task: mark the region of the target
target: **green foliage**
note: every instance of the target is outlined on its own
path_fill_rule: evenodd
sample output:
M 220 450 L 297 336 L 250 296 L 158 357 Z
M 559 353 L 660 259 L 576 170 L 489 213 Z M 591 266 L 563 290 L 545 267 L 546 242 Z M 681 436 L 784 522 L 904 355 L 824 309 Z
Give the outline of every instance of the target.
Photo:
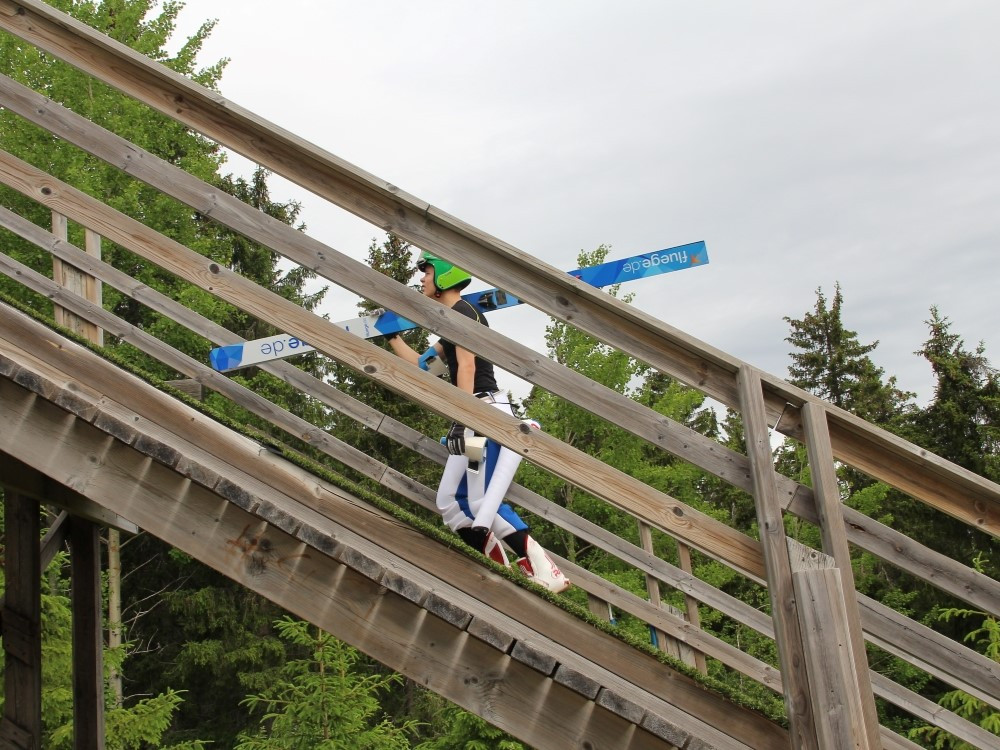
M 451 707 L 439 715 L 435 720 L 438 736 L 416 746 L 416 750 L 527 750 L 526 746 L 490 724 L 476 715 L 456 707 Z
M 14 37 L 0 31 L 0 68 L 1 72 L 210 183 L 225 158 L 216 145 L 177 122 L 146 107 L 67 64 L 54 59 Z M 117 209 L 226 264 L 228 257 L 218 253 L 210 238 L 200 236 L 192 210 L 5 110 L 0 111 L 0 147 Z M 163 50 L 173 32 L 180 3 L 168 2 L 157 16 L 149 16 L 156 3 L 151 0 L 106 0 L 102 2 L 60 2 L 55 5 L 82 21 L 208 87 L 216 87 L 224 62 L 197 71 L 193 61 L 214 25 L 208 22 L 186 41 L 173 58 Z M 120 248 L 108 245 L 103 250 L 104 259 L 154 288 L 167 291 L 178 288 L 178 282 Z M 49 210 L 9 188 L 0 188 L 0 203 L 44 227 L 49 225 Z M 17 238 L 4 246 L 7 253 L 44 273 L 52 264 L 47 254 Z M 105 301 L 107 307 L 134 312 L 133 305 L 108 288 Z M 25 300 L 25 291 L 17 285 L 0 279 L 6 290 Z M 82 247 L 82 229 L 71 225 L 70 240 Z
M 979 623 L 966 633 L 963 640 L 993 661 L 1000 663 L 1000 622 L 993 616 L 981 611 L 958 608 L 946 608 L 937 613 L 940 620 L 970 620 Z M 1000 736 L 1000 711 L 989 704 L 960 690 L 953 690 L 944 693 L 938 700 L 940 705 L 987 731 Z M 932 748 L 954 750 L 975 750 L 974 746 L 960 740 L 936 727 L 927 726 L 914 729 L 910 734 L 910 739 L 917 741 L 924 739 Z M 982 557 L 974 561 L 977 568 L 982 569 Z
M 111 708 L 105 714 L 106 749 L 111 750 L 143 750 L 151 746 L 162 746 L 166 750 L 200 750 L 207 747 L 206 743 L 199 741 L 184 742 L 167 746 L 161 744 L 164 733 L 170 728 L 176 710 L 183 700 L 179 692 L 170 690 L 155 697 L 140 700 L 128 708 Z M 54 731 L 47 746 L 53 750 L 70 750 L 74 747 L 73 738 L 73 726 L 71 722 Z
M 243 702 L 255 714 L 261 714 L 256 731 L 242 733 L 236 746 L 238 750 L 402 750 L 411 746 L 406 735 L 414 730 L 412 721 L 399 726 L 378 717 L 380 711 L 378 695 L 402 680 L 398 675 L 362 674 L 355 668 L 362 657 L 356 650 L 305 622 L 285 618 L 274 623 L 278 632 L 294 649 L 306 652 L 304 658 L 289 661 L 277 671 L 274 682 L 259 693 L 247 697 Z
M 123 569 L 137 572 L 126 579 L 123 589 L 123 618 L 128 639 L 145 645 L 142 653 L 134 655 L 125 666 L 126 688 L 142 685 L 145 691 L 162 692 L 175 685 L 188 691 L 165 740 L 172 742 L 201 739 L 229 748 L 247 724 L 239 706 L 247 691 L 267 685 L 269 671 L 286 660 L 285 646 L 272 630 L 271 622 L 282 613 L 278 607 L 184 554 L 145 534 L 129 541 L 122 546 Z
M 936 381 L 933 401 L 914 420 L 920 442 L 935 453 L 993 481 L 1000 481 L 998 450 L 1000 446 L 1000 373 L 987 361 L 984 344 L 980 343 L 974 351 L 967 350 L 961 337 L 951 331 L 951 321 L 940 315 L 937 307 L 931 307 L 931 319 L 926 321 L 931 334 L 918 353 L 930 363 Z
M 793 330 L 786 340 L 798 350 L 791 354 L 792 363 L 789 367 L 790 382 L 840 407 L 876 424 L 887 427 L 897 419 L 902 411 L 908 410 L 907 403 L 915 395 L 897 389 L 895 376 L 883 381 L 884 370 L 876 366 L 868 355 L 877 348 L 878 341 L 863 345 L 858 341 L 856 332 L 845 328 L 842 321 L 843 294 L 837 282 L 834 298 L 829 308 L 822 289 L 817 289 L 817 300 L 814 312 L 807 312 L 801 320 L 784 317 Z
M 67 553 L 58 552 L 43 575 L 41 580 L 42 696 L 43 746 L 52 750 L 68 750 L 73 747 L 72 624 Z M 168 688 L 164 693 L 134 701 L 127 707 L 112 707 L 109 694 L 105 716 L 106 747 L 110 750 L 142 750 L 152 745 L 171 750 L 198 750 L 206 745 L 197 741 L 167 746 L 160 743 L 167 731 L 182 700 L 180 693 Z M 3 702 L 3 666 L 0 662 L 0 709 Z M 0 568 L 0 591 L 5 587 Z M 105 665 L 112 660 L 105 655 Z

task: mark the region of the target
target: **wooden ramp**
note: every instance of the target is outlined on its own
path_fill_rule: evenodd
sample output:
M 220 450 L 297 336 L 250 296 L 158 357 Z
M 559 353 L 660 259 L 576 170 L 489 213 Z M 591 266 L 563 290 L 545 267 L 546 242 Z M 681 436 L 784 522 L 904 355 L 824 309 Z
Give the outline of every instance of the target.
M 0 309 L 0 440 L 5 486 L 47 501 L 72 493 L 156 536 L 537 748 L 787 748 L 787 731 L 772 722 L 715 694 L 694 680 L 575 617 L 545 599 L 314 476 L 7 306 Z M 51 492 L 53 482 L 65 492 Z
M 580 542 L 609 554 L 646 581 L 645 599 L 583 568 L 565 567 L 598 612 L 620 611 L 648 626 L 665 649 L 734 683 L 780 694 L 788 723 L 787 733 L 458 552 L 332 487 L 17 312 L 0 304 L 0 478 L 5 489 L 7 574 L 2 630 L 7 668 L 0 747 L 32 747 L 33 736 L 15 717 L 40 727 L 38 564 L 68 536 L 73 542 L 73 571 L 87 581 L 73 607 L 92 658 L 74 665 L 74 677 L 92 701 L 74 728 L 102 748 L 98 525 L 140 526 L 539 748 L 657 747 L 909 749 L 916 745 L 878 722 L 880 715 L 937 728 L 976 748 L 997 748 L 997 735 L 938 704 L 940 684 L 1000 709 L 1000 664 L 953 636 L 918 622 L 857 590 L 852 567 L 859 554 L 870 555 L 891 575 L 939 589 L 986 616 L 1000 617 L 1000 581 L 918 542 L 918 536 L 865 515 L 843 496 L 836 472 L 842 465 L 895 489 L 935 518 L 947 516 L 988 547 L 1000 536 L 1000 486 L 661 322 L 287 131 L 37 0 L 0 0 L 0 27 L 43 58 L 79 68 L 87 85 L 105 85 L 299 185 L 335 206 L 440 257 L 740 414 L 747 451 L 736 451 L 525 346 L 522 342 L 447 310 L 347 254 L 236 199 L 48 96 L 0 74 L 0 108 L 155 191 L 328 281 L 448 339 L 753 500 L 758 532 L 753 536 L 546 433 L 524 429 L 520 422 L 364 341 L 106 203 L 30 162 L 31 155 L 0 150 L 0 185 L 27 199 L 16 208 L 0 207 L 0 275 L 62 324 L 98 343 L 103 334 L 135 347 L 177 378 L 186 378 L 410 502 L 432 504 L 433 490 L 156 338 L 104 305 L 102 284 L 216 346 L 243 342 L 241 335 L 139 282 L 131 268 L 101 260 L 104 241 L 268 329 L 294 334 L 340 365 L 426 410 L 463 423 L 520 453 L 529 463 L 635 519 L 637 544 L 515 484 L 507 498 Z M 260 367 L 338 415 L 431 462 L 444 463 L 446 450 L 430 437 L 282 361 Z M 778 661 L 762 661 L 700 623 L 704 611 L 774 641 Z M 778 434 L 803 445 L 812 481 L 808 485 L 776 472 L 769 446 Z M 741 579 L 754 601 L 739 599 L 696 575 L 698 558 L 715 560 Z M 55 525 L 39 553 L 37 499 L 63 504 L 75 518 Z M 924 676 L 919 693 L 878 671 L 890 656 Z M 812 549 L 784 532 L 789 519 L 814 526 L 820 539 Z M 654 554 L 653 535 L 674 545 L 668 555 Z

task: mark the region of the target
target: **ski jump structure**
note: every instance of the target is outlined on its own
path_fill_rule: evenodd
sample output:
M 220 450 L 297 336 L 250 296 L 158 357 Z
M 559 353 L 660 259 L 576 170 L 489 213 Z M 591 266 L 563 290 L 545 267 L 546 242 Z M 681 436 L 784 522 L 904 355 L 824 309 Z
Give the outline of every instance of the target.
M 541 431 L 534 431 L 342 327 L 313 315 L 7 152 L 0 152 L 0 183 L 33 199 L 54 216 L 45 227 L 0 206 L 0 237 L 27 242 L 53 255 L 52 270 L 31 268 L 0 252 L 1 273 L 54 304 L 56 322 L 0 302 L 0 482 L 4 489 L 6 587 L 0 612 L 6 666 L 0 747 L 38 748 L 41 734 L 40 576 L 44 564 L 68 539 L 73 573 L 75 736 L 80 747 L 103 748 L 99 530 L 151 533 L 537 748 L 912 748 L 916 745 L 879 724 L 875 701 L 947 731 L 976 748 L 996 748 L 997 737 L 869 668 L 865 647 L 875 647 L 994 707 L 1000 707 L 997 663 L 857 592 L 851 570 L 851 548 L 866 552 L 994 617 L 1000 616 L 1000 583 L 843 504 L 835 475 L 836 464 L 851 466 L 991 538 L 1000 530 L 1000 487 L 748 365 L 457 219 L 239 107 L 36 0 L 0 0 L 0 28 L 384 229 L 461 266 L 480 279 L 687 384 L 741 414 L 748 451 L 735 452 L 530 350 L 495 327 L 486 330 L 317 240 L 264 215 L 6 77 L 0 75 L 0 106 L 406 320 L 455 342 L 753 496 L 761 534 L 754 539 Z M 549 472 L 635 517 L 637 542 L 625 540 L 516 484 L 508 500 L 641 571 L 648 586 L 643 599 L 567 560 L 556 560 L 586 598 L 589 614 L 566 595 L 554 598 L 464 552 L 437 528 L 407 523 L 391 503 L 375 500 L 338 475 L 317 473 L 209 416 L 195 400 L 124 370 L 103 355 L 104 333 L 139 348 L 177 373 L 178 383 L 214 391 L 373 482 L 401 506 L 433 507 L 433 490 L 254 393 L 204 360 L 193 359 L 102 308 L 99 290 L 107 284 L 222 348 L 247 345 L 242 339 L 100 260 L 102 238 L 199 287 L 427 409 L 456 418 Z M 255 363 L 331 408 L 437 464 L 446 460 L 443 445 L 279 359 Z M 713 559 L 767 591 L 769 615 L 700 580 L 692 559 Z M 777 664 L 765 663 L 700 626 L 709 611 L 776 640 Z M 781 697 L 786 715 L 780 721 L 761 713 L 705 676 L 729 671 Z M 811 487 L 774 472 L 770 451 L 772 430 L 806 444 Z M 611 611 L 647 622 L 659 650 L 623 640 L 607 619 Z M 784 534 L 787 514 L 817 526 L 823 543 L 812 549 Z M 67 220 L 85 227 L 83 249 L 67 242 Z M 57 510 L 56 520 L 41 538 L 39 503 Z M 654 554 L 653 538 L 676 547 L 670 561 Z

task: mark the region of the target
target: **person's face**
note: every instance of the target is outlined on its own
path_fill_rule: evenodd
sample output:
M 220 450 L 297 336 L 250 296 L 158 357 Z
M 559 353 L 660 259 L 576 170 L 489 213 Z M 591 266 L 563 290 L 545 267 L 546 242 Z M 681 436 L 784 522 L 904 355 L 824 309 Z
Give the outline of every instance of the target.
M 432 264 L 427 264 L 421 278 L 422 291 L 425 296 L 434 297 L 437 291 L 434 284 L 434 268 Z

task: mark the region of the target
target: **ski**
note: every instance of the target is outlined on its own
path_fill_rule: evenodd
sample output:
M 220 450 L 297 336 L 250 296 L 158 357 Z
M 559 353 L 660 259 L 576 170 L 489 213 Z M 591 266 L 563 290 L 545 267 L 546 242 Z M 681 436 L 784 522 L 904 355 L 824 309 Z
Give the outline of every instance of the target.
M 567 273 L 593 286 L 600 288 L 660 274 L 707 264 L 709 260 L 705 243 L 701 241 L 676 247 L 651 252 L 575 270 Z M 314 351 L 314 347 L 294 336 L 287 334 L 278 334 L 247 342 L 219 347 L 210 351 L 211 366 L 217 371 L 224 372 L 265 362 Z M 346 331 L 366 339 L 417 328 L 417 324 L 390 311 L 376 310 L 371 313 L 334 324 Z M 463 294 L 463 298 L 484 313 L 516 306 L 522 303 L 520 299 L 498 288 Z

